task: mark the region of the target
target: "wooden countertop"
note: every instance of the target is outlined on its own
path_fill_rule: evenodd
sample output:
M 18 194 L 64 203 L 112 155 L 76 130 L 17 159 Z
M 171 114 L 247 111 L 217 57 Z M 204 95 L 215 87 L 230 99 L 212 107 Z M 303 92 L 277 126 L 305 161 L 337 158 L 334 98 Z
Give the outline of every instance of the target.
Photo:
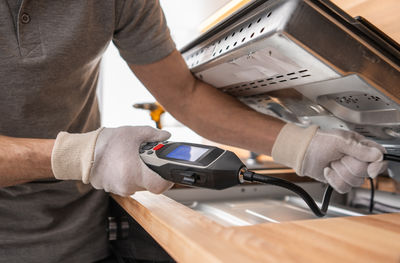
M 148 192 L 138 192 L 130 198 L 124 198 L 117 196 L 113 196 L 116 201 L 173 257 L 179 262 L 331 262 L 400 262 L 400 213 L 375 215 L 371 216 L 308 220 L 276 224 L 263 224 L 241 227 L 225 227 L 182 205 L 163 195 L 154 195 Z M 400 42 L 400 0 L 332 0 L 352 16 L 362 15 L 398 42 Z
M 398 0 L 330 0 L 344 10 L 350 15 L 354 17 L 357 16 L 362 16 L 368 20 L 381 30 L 391 37 L 397 42 L 400 43 L 400 1 Z
M 155 195 L 148 192 L 139 192 L 130 197 L 125 198 L 117 196 L 112 196 L 176 261 L 181 262 L 340 262 L 400 262 L 400 213 L 375 215 L 370 216 L 307 220 L 282 223 L 269 223 L 250 226 L 230 227 L 223 226 L 195 211 L 163 195 Z

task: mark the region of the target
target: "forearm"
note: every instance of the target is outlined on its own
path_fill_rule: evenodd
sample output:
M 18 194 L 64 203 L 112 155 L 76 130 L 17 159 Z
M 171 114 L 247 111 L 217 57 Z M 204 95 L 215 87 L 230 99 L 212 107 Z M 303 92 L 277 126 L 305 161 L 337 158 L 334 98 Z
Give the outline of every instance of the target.
M 0 187 L 10 186 L 39 179 L 54 178 L 51 167 L 51 154 L 54 143 L 54 140 L 50 139 L 35 139 L 17 138 L 2 136 L 0 136 Z
M 172 112 L 178 119 L 201 135 L 211 140 L 226 144 L 245 148 L 260 153 L 270 154 L 272 149 L 273 143 L 284 123 L 278 119 L 259 113 L 248 107 L 231 96 L 224 93 L 199 80 L 195 80 L 194 88 L 186 96 L 190 102 L 179 109 L 170 104 Z
M 168 57 L 154 64 L 141 66 L 139 65 L 130 65 L 133 71 L 156 98 L 173 116 L 206 138 L 219 142 L 248 149 L 256 152 L 270 154 L 276 137 L 284 123 L 277 119 L 256 112 L 230 96 L 219 91 L 215 88 L 205 83 L 195 79 L 187 67 L 179 52 L 175 51 Z

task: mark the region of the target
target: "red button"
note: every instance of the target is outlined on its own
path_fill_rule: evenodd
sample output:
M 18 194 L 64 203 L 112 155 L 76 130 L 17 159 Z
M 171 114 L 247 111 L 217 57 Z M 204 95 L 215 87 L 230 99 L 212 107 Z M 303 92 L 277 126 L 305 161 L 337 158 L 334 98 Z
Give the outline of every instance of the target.
M 152 149 L 154 150 L 158 150 L 162 148 L 163 147 L 165 146 L 163 144 L 159 144 Z

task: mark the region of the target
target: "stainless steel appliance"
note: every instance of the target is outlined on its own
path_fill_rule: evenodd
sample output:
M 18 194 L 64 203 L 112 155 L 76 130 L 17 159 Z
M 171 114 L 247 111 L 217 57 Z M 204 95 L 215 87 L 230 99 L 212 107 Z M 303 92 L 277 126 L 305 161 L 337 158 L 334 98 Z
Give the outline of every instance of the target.
M 400 153 L 400 46 L 361 17 L 354 19 L 329 1 L 321 0 L 269 0 L 267 1 L 254 1 L 187 45 L 181 51 L 192 72 L 200 79 L 237 98 L 255 110 L 304 126 L 316 124 L 324 128 L 337 128 L 353 130 L 379 142 L 387 148 L 389 153 Z
M 235 97 L 255 110 L 303 126 L 316 124 L 323 128 L 335 128 L 353 130 L 384 145 L 389 153 L 400 154 L 400 48 L 398 44 L 361 17 L 352 18 L 328 0 L 271 0 L 263 1 L 255 0 L 194 40 L 181 50 L 187 64 L 196 77 Z M 280 221 L 313 218 L 309 212 L 302 208 L 300 203 L 281 192 L 277 194 L 267 185 L 248 195 L 252 188 L 240 188 L 228 189 L 218 193 L 200 189 L 193 191 L 188 195 L 182 190 L 172 190 L 167 195 L 225 224 L 244 224 L 271 221 Z M 355 190 L 346 197 L 335 203 L 339 205 L 329 216 L 360 215 L 351 211 L 350 205 L 354 207 L 368 201 L 368 194 L 363 190 Z M 389 175 L 400 180 L 400 169 L 398 165 L 390 164 Z M 385 202 L 392 202 L 393 207 L 398 209 L 398 195 L 382 197 Z M 315 192 L 320 187 L 315 184 L 308 189 Z M 283 215 L 271 219 L 270 215 Z M 246 195 L 242 194 L 242 189 L 247 190 Z M 381 196 L 386 194 L 378 193 L 377 198 Z M 341 210 L 341 206 L 345 207 L 347 211 Z

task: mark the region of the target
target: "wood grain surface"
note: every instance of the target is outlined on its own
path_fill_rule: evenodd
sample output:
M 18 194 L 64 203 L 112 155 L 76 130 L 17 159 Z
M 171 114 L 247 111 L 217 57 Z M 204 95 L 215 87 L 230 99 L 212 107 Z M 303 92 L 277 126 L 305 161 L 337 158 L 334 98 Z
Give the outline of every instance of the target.
M 400 0 L 330 0 L 344 10 L 353 17 L 358 16 L 362 16 L 368 20 L 372 23 L 377 27 L 399 43 L 400 43 Z
M 359 217 L 351 217 L 297 221 L 277 224 L 271 223 L 240 227 L 225 227 L 207 218 L 201 214 L 182 205 L 163 195 L 155 195 L 148 192 L 139 192 L 131 197 L 125 198 L 117 196 L 112 196 L 177 262 L 400 262 L 400 214 L 387 214 Z

